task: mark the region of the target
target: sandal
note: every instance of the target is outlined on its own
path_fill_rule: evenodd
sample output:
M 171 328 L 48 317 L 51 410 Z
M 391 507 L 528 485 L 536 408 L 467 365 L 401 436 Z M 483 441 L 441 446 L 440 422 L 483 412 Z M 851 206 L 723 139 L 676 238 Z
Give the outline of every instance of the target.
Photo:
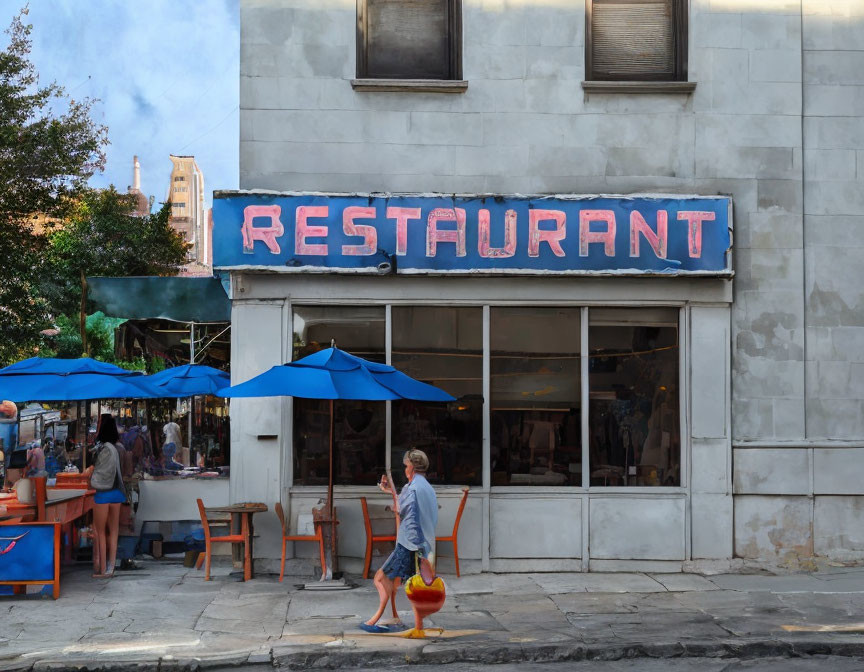
M 370 625 L 362 621 L 358 628 L 370 634 L 387 634 L 399 632 L 402 632 L 405 628 L 404 624 L 382 625 L 374 624 L 376 625 Z
M 378 625 L 389 628 L 389 632 L 401 632 L 408 629 L 408 626 L 398 618 L 393 619 L 389 619 L 385 621 L 379 621 Z

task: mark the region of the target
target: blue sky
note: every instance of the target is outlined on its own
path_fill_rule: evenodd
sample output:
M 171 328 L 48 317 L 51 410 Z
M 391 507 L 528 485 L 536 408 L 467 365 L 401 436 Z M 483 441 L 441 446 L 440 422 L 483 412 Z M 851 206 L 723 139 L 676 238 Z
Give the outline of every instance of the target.
M 28 22 L 33 24 L 33 59 L 43 83 L 55 80 L 74 98 L 98 98 L 93 118 L 109 127 L 106 172 L 91 179 L 92 186 L 101 187 L 112 183 L 122 191 L 132 182 L 132 156 L 138 154 L 142 173 L 142 192 L 155 197 L 157 203 L 166 199 L 171 166 L 168 154 L 193 154 L 204 174 L 208 204 L 213 190 L 238 188 L 239 15 L 238 0 L 30 0 Z M 1 0 L 0 5 L 0 27 L 5 28 L 26 0 Z M 6 35 L 0 35 L 0 44 L 6 47 Z

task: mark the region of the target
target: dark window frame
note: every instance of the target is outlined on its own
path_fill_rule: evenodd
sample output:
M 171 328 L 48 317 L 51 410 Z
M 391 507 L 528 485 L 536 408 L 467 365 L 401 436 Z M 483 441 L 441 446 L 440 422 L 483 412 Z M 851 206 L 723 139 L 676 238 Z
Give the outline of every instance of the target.
M 449 41 L 448 55 L 449 59 L 447 80 L 417 78 L 405 78 L 421 81 L 441 81 L 462 80 L 462 0 L 447 0 L 446 4 L 448 13 L 447 22 Z M 368 40 L 369 30 L 368 23 L 367 0 L 357 0 L 356 59 L 356 75 L 358 80 L 366 80 L 373 79 L 385 82 L 396 78 L 379 77 L 368 71 Z
M 585 49 L 585 79 L 589 81 L 621 82 L 630 81 L 667 83 L 672 82 L 688 82 L 688 36 L 689 28 L 688 24 L 689 4 L 688 0 L 672 0 L 673 4 L 672 16 L 674 41 L 673 45 L 674 53 L 674 70 L 672 78 L 664 78 L 647 73 L 636 77 L 629 75 L 620 77 L 605 75 L 598 76 L 593 70 L 593 44 L 592 39 L 593 17 L 592 13 L 595 0 L 586 0 Z M 640 0 L 602 0 L 607 4 L 624 4 L 639 3 Z

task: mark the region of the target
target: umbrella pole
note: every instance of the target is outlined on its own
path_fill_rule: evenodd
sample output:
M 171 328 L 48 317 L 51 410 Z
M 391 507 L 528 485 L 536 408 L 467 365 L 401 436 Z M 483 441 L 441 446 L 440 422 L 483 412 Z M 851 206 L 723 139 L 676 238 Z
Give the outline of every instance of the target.
M 329 400 L 330 421 L 329 426 L 329 468 L 328 491 L 328 513 L 331 521 L 334 521 L 334 511 L 335 509 L 333 501 L 334 475 L 333 471 L 334 469 L 334 404 L 333 400 Z

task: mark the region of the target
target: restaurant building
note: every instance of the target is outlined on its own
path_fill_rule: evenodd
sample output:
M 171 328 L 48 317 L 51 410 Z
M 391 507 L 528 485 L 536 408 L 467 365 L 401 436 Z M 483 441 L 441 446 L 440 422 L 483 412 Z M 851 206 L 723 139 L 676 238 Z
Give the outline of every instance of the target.
M 852 11 L 824 11 L 823 3 L 727 0 L 553 3 L 458 0 L 244 0 L 241 4 L 240 191 L 214 193 L 214 267 L 231 276 L 232 380 L 236 383 L 331 344 L 444 388 L 458 400 L 450 404 L 336 402 L 336 481 L 341 567 L 359 569 L 366 545 L 359 497 L 381 498 L 374 483 L 411 446 L 427 451 L 441 507 L 439 534 L 449 534 L 463 486 L 472 488 L 459 533 L 462 571 L 669 570 L 730 563 L 737 558 L 798 566 L 818 556 L 847 560 L 864 556 L 864 436 L 859 369 L 864 363 L 860 251 L 862 122 L 856 101 L 863 85 L 854 62 L 862 19 Z M 294 526 L 305 519 L 327 490 L 327 402 L 271 398 L 232 400 L 231 501 L 282 501 Z M 279 556 L 277 519 L 258 516 L 256 556 Z

